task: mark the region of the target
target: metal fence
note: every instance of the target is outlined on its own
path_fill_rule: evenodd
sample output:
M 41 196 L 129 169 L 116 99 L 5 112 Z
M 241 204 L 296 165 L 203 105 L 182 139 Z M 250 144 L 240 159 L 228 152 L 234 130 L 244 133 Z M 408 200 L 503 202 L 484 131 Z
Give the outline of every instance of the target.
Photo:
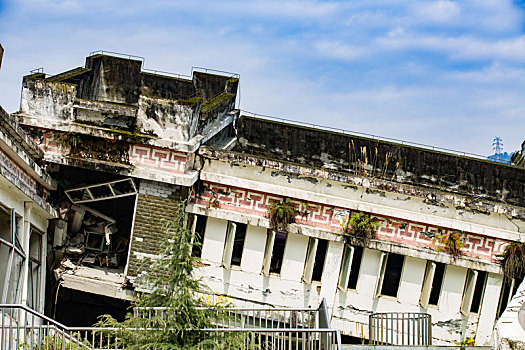
M 270 308 L 248 307 L 242 307 L 238 308 L 220 308 L 216 310 L 215 325 L 218 328 L 239 328 L 246 329 L 269 328 L 289 329 L 290 328 L 315 328 L 320 327 L 319 310 L 311 308 Z M 171 317 L 171 311 L 163 307 L 149 307 L 147 308 L 135 308 L 133 311 L 135 317 L 140 317 L 149 319 L 156 318 L 164 319 Z
M 432 344 L 431 323 L 431 315 L 424 313 L 410 313 L 394 312 L 392 313 L 377 313 L 369 316 L 369 340 L 371 345 L 389 345 L 420 346 L 428 346 Z
M 199 333 L 203 338 L 202 349 L 279 350 L 318 350 L 341 350 L 340 331 L 324 327 L 328 325 L 326 317 L 326 302 L 323 301 L 319 309 L 306 308 L 302 309 L 229 308 L 221 310 L 223 314 L 212 328 L 201 329 Z M 17 349 L 48 349 L 52 350 L 65 349 L 73 350 L 80 349 L 92 350 L 97 349 L 120 349 L 117 340 L 118 328 L 80 327 L 67 327 L 23 305 L 0 304 L 0 350 Z M 162 316 L 169 317 L 169 311 L 163 308 L 136 309 L 135 314 L 144 317 Z M 146 331 L 149 329 L 138 329 L 137 331 Z

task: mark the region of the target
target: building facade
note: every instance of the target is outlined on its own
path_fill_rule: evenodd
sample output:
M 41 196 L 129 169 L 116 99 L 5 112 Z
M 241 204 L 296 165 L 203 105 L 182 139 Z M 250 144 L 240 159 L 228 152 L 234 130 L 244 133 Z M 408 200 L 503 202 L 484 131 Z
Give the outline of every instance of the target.
M 334 325 L 353 343 L 368 338 L 368 316 L 378 312 L 425 312 L 432 315 L 434 344 L 457 344 L 472 336 L 478 345 L 491 344 L 494 325 L 520 281 L 505 285 L 498 257 L 510 242 L 522 242 L 525 229 L 525 169 L 408 145 L 241 115 L 235 107 L 239 77 L 234 74 L 195 69 L 189 77 L 148 72 L 137 59 L 95 54 L 88 57 L 85 65 L 53 76 L 38 73 L 24 77 L 20 110 L 15 116 L 41 149 L 58 186 L 51 196 L 60 210 L 60 218 L 49 231 L 54 240 L 49 254 L 60 289 L 56 304 L 47 310 L 67 322 L 66 310 L 125 309 L 117 300 L 129 300 L 135 291 L 146 288 L 140 283 L 152 259 L 156 259 L 164 223 L 174 215 L 177 204 L 184 200 L 199 243 L 192 252 L 203 260 L 199 272 L 212 292 L 238 305 L 264 305 L 298 307 L 315 306 L 326 298 Z M 356 214 L 373 219 L 374 238 L 365 244 L 348 236 L 345 224 Z M 274 203 L 285 203 L 294 208 L 294 220 L 277 228 L 273 225 L 268 208 Z M 448 237 L 457 237 L 458 252 L 450 255 L 446 246 Z
M 47 201 L 53 185 L 51 179 L 44 171 L 42 165 L 43 153 L 29 138 L 12 117 L 0 107 L 0 267 L 0 304 L 23 304 L 43 313 L 44 306 L 46 275 L 47 235 L 48 220 L 53 218 L 58 214 Z

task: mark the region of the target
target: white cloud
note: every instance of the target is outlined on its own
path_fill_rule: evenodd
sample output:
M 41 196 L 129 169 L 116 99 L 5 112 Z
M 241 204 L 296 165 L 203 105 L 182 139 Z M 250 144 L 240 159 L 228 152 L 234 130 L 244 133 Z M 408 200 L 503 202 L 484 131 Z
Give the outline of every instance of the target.
M 338 41 L 328 40 L 322 40 L 315 43 L 314 46 L 318 53 L 326 57 L 343 60 L 353 60 L 363 56 L 367 53 L 363 47 L 356 46 L 342 43 Z
M 415 12 L 418 17 L 419 15 L 421 19 L 425 21 L 442 22 L 448 22 L 456 19 L 461 12 L 461 9 L 458 3 L 452 1 L 446 0 L 439 0 L 437 1 L 423 2 L 418 2 L 415 7 Z

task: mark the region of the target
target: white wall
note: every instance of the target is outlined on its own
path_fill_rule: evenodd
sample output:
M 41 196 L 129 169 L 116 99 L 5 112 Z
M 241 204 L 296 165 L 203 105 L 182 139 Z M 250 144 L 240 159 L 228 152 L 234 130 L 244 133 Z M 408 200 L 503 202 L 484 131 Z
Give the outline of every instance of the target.
M 476 341 L 476 345 L 488 345 L 492 343 L 492 335 L 495 323 L 495 320 L 497 312 L 503 280 L 503 276 L 495 274 L 489 273 L 487 277 L 486 285 L 484 295 L 482 301 L 478 326 L 477 324 Z
M 368 316 L 375 312 L 426 312 L 432 314 L 434 345 L 452 344 L 458 342 L 470 332 L 476 332 L 476 325 L 479 317 L 477 344 L 487 344 L 491 339 L 491 334 L 497 307 L 501 285 L 501 274 L 488 274 L 486 291 L 482 302 L 480 315 L 472 314 L 467 318 L 460 313 L 460 306 L 467 272 L 466 268 L 450 265 L 446 266 L 438 305 L 424 309 L 419 304 L 421 291 L 427 260 L 409 256 L 405 258 L 397 297 L 381 296 L 375 298 L 375 294 L 382 251 L 364 248 L 360 272 L 356 290 L 341 291 L 337 288 L 344 247 L 342 242 L 329 241 L 321 283 L 313 281 L 312 285 L 302 282 L 309 237 L 293 233 L 288 234 L 284 255 L 284 260 L 280 275 L 271 274 L 267 277 L 261 274 L 268 229 L 248 224 L 244 246 L 241 266 L 225 269 L 221 267 L 222 258 L 228 221 L 208 216 L 206 231 L 204 238 L 202 259 L 210 265 L 198 270 L 200 274 L 214 293 L 227 296 L 231 301 L 270 304 L 276 306 L 297 307 L 318 306 L 322 298 L 326 298 L 333 317 L 333 325 L 339 327 L 343 334 L 368 337 Z

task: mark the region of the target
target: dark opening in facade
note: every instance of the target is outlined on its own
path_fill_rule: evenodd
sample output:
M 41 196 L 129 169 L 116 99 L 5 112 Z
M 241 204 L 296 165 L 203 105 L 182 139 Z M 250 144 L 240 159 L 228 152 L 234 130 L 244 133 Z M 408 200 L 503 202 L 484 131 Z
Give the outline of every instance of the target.
M 355 246 L 354 249 L 353 258 L 351 264 L 351 269 L 348 282 L 347 288 L 350 289 L 356 289 L 362 260 L 363 252 L 364 251 L 363 247 L 357 246 Z
M 273 246 L 271 260 L 269 272 L 279 274 L 281 270 L 286 242 L 287 235 L 286 233 L 276 232 L 275 235 L 274 245 Z
M 487 273 L 484 271 L 478 271 L 477 279 L 476 280 L 474 292 L 473 294 L 470 312 L 474 313 L 478 313 L 480 309 L 482 297 L 483 297 L 483 293 L 485 288 L 485 284 Z
M 327 248 L 328 244 L 328 241 L 323 239 L 319 239 L 318 242 L 315 258 L 312 276 L 312 281 L 321 281 L 326 255 Z
M 443 263 L 435 262 L 436 265 L 430 294 L 428 303 L 431 305 L 438 305 L 441 290 L 444 276 L 445 269 L 446 265 Z
M 389 253 L 387 259 L 381 291 L 381 295 L 396 297 L 399 287 L 400 281 L 404 260 L 404 256 L 399 254 Z
M 202 248 L 207 220 L 207 216 L 199 215 L 196 216 L 195 233 L 192 250 L 192 255 L 196 257 L 201 257 L 202 253 Z
M 245 238 L 246 236 L 247 224 L 240 223 L 236 223 L 236 230 L 234 240 L 232 253 L 231 264 L 232 265 L 240 266 L 241 262 L 244 244 Z

